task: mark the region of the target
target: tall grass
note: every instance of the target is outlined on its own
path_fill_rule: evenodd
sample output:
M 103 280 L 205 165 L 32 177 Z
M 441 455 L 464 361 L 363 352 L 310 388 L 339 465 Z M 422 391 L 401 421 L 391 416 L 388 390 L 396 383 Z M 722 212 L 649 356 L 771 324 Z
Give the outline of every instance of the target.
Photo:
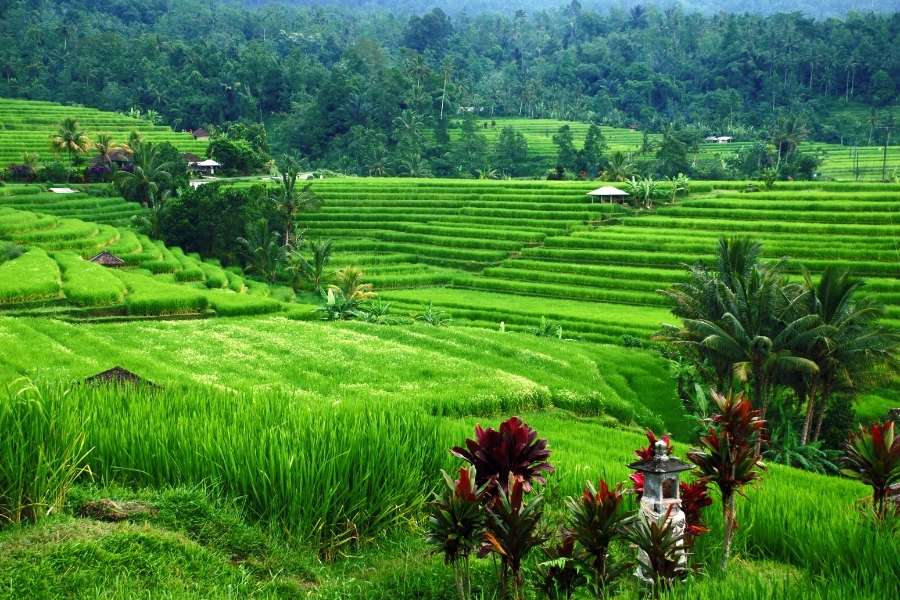
M 73 483 L 86 470 L 85 461 L 87 455 L 82 417 L 69 410 L 64 395 L 39 389 L 21 379 L 7 385 L 0 393 L 0 524 L 34 521 L 60 510 Z
M 354 402 L 330 404 L 306 400 L 283 394 L 228 394 L 195 387 L 164 389 L 78 386 L 70 390 L 53 384 L 40 386 L 41 396 L 51 403 L 55 414 L 67 415 L 66 425 L 81 424 L 81 431 L 67 434 L 81 437 L 92 451 L 87 460 L 91 469 L 102 482 L 119 482 L 140 486 L 163 486 L 212 482 L 224 495 L 242 500 L 252 515 L 277 525 L 291 534 L 330 549 L 352 540 L 369 538 L 401 522 L 424 503 L 435 474 L 444 466 L 450 441 L 438 421 L 419 410 Z M 8 443 L 18 444 L 18 434 Z

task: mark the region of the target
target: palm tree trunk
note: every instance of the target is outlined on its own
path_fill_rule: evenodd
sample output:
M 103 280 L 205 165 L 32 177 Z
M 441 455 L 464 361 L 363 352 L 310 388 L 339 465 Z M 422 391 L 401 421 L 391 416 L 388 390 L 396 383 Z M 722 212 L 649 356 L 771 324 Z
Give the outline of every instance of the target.
M 815 386 L 812 385 L 807 395 L 807 410 L 801 437 L 801 444 L 806 445 L 809 439 L 809 436 L 813 421 L 816 405 L 816 393 Z
M 818 441 L 821 434 L 824 418 L 827 411 L 827 403 L 823 400 L 818 409 L 818 416 L 816 422 L 816 426 L 814 434 L 812 438 L 812 442 Z

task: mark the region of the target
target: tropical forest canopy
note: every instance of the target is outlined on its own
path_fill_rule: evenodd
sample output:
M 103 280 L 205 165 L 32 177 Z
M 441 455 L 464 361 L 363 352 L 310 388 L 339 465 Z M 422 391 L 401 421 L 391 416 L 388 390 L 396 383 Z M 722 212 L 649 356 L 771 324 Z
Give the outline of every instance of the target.
M 814 139 L 855 144 L 880 143 L 875 126 L 861 118 L 836 121 L 819 118 L 849 104 L 862 116 L 898 102 L 900 14 L 852 13 L 839 19 L 819 19 L 799 13 L 769 15 L 704 14 L 712 2 L 689 3 L 689 9 L 631 5 L 593 9 L 575 2 L 559 8 L 478 13 L 436 9 L 414 13 L 371 6 L 357 10 L 348 6 L 172 0 L 78 0 L 63 2 L 0 1 L 0 96 L 53 100 L 119 111 L 136 108 L 157 113 L 165 123 L 181 129 L 245 121 L 266 123 L 272 150 L 297 152 L 322 165 L 358 173 L 360 165 L 424 160 L 430 143 L 444 143 L 462 115 L 473 113 L 488 119 L 504 116 L 567 119 L 660 132 L 673 127 L 693 126 L 695 134 L 763 132 L 787 115 Z M 779 2 L 772 7 L 803 10 L 805 3 Z M 477 136 L 464 152 L 477 153 Z M 431 171 L 438 175 L 441 167 L 431 160 Z M 678 143 L 695 143 L 684 135 Z

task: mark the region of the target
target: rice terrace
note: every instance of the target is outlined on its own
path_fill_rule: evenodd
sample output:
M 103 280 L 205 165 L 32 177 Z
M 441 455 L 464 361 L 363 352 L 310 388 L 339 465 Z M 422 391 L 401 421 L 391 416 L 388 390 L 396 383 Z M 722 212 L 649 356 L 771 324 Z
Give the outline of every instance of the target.
M 618 598 L 877 600 L 897 597 L 900 577 L 900 2 L 855 0 L 669 1 L 267 0 L 165 0 L 34 2 L 0 1 L 0 599 L 245 598 L 503 600 Z

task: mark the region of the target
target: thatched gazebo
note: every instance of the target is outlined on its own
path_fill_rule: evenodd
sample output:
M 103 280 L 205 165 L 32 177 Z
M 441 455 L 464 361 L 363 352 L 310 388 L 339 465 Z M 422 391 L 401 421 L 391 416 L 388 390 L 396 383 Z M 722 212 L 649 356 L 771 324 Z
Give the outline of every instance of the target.
M 89 261 L 103 266 L 116 268 L 125 266 L 125 261 L 117 256 L 105 250 L 89 259 Z
M 116 365 L 115 367 L 85 378 L 82 383 L 89 385 L 118 384 L 119 385 L 138 385 L 156 387 L 153 383 L 126 369 Z
M 601 203 L 605 201 L 609 202 L 624 203 L 630 195 L 626 192 L 613 186 L 603 186 L 587 193 L 593 204 L 594 198 L 599 198 Z

